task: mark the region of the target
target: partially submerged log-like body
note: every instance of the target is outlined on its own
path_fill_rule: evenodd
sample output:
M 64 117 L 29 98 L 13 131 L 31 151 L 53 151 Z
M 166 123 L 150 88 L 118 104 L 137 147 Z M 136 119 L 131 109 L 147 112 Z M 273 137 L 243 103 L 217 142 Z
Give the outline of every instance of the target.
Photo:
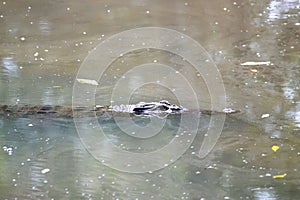
M 95 116 L 95 115 L 99 116 L 106 112 L 121 113 L 129 113 L 134 115 L 143 116 L 150 116 L 164 117 L 170 114 L 179 114 L 184 112 L 188 112 L 188 109 L 174 104 L 171 104 L 167 101 L 163 100 L 159 102 L 149 102 L 151 103 L 142 102 L 135 104 L 124 105 L 106 106 L 101 106 L 97 105 L 88 107 L 64 106 L 56 105 L 0 105 L 0 115 L 9 116 L 28 116 L 35 115 L 39 116 L 60 117 L 75 117 Z M 227 109 L 222 112 L 225 113 L 235 113 L 239 111 Z M 204 114 L 212 114 L 214 111 L 205 110 L 200 111 Z
M 106 112 L 125 113 L 130 113 L 136 115 L 152 116 L 153 115 L 169 114 L 180 113 L 188 110 L 178 105 L 171 104 L 167 101 L 162 101 L 158 102 L 151 102 L 149 103 L 141 102 L 137 104 L 124 105 L 106 106 L 98 106 L 100 105 L 83 107 L 70 106 L 48 105 L 0 105 L 0 114 L 8 116 L 20 116 L 37 115 L 42 116 L 40 115 L 45 115 L 53 117 L 75 117 L 73 116 L 79 117 L 81 116 L 100 115 Z

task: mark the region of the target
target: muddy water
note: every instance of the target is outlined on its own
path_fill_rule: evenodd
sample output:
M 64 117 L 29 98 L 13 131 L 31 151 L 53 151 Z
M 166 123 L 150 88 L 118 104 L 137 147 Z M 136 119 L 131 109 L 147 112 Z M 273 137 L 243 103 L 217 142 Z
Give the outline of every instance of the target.
M 300 63 L 299 1 L 293 1 L 199 1 L 139 1 L 130 0 L 121 2 L 115 1 L 72 2 L 62 1 L 0 1 L 0 104 L 35 104 L 70 105 L 72 101 L 72 92 L 77 72 L 88 53 L 102 41 L 115 34 L 129 29 L 151 26 L 155 26 L 173 29 L 192 37 L 204 47 L 220 71 L 225 86 L 227 107 L 242 110 L 239 114 L 226 118 L 224 129 L 213 150 L 203 160 L 196 155 L 205 136 L 203 130 L 199 131 L 190 147 L 180 159 L 161 170 L 140 174 L 125 173 L 109 168 L 88 153 L 77 133 L 72 119 L 39 117 L 12 118 L 0 116 L 0 160 L 0 189 L 1 199 L 177 199 L 297 199 L 300 193 L 299 161 L 300 99 L 299 95 Z M 188 77 L 192 85 L 203 90 L 198 94 L 202 108 L 209 109 L 209 95 L 204 81 L 192 69 L 190 65 L 172 53 L 156 50 L 134 51 L 117 59 L 108 69 L 95 94 L 96 102 L 110 104 L 111 94 L 118 80 L 135 65 L 155 61 L 162 62 Z M 144 150 L 149 151 L 164 145 L 176 135 L 179 121 L 169 117 L 159 139 L 153 139 L 141 146 L 133 138 L 123 136 L 121 132 L 115 129 L 116 124 L 108 119 L 102 127 L 108 136 L 107 142 L 130 151 Z M 174 91 L 180 88 L 166 88 L 156 84 L 140 85 L 142 79 L 146 80 L 154 76 L 157 71 L 153 70 L 153 73 L 133 74 L 132 87 L 137 88 L 132 95 L 131 102 L 166 99 L 178 104 Z M 147 119 L 133 117 L 133 121 L 144 125 L 149 123 Z M 119 85 L 121 92 L 127 90 L 127 85 Z M 280 147 L 275 153 L 272 149 L 273 145 Z M 272 176 L 284 174 L 287 176 L 277 178 Z M 158 163 L 166 159 L 162 157 L 155 161 Z M 188 102 L 190 96 L 186 95 L 184 103 Z M 254 64 L 245 62 L 263 62 Z

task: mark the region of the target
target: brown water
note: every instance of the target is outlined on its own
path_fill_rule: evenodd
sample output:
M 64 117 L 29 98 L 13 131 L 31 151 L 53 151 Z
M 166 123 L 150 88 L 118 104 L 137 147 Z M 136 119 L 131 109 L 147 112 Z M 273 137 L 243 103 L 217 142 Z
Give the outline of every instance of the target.
M 205 133 L 200 129 L 188 150 L 175 162 L 160 170 L 148 173 L 134 174 L 117 171 L 108 167 L 91 156 L 86 149 L 77 133 L 72 119 L 50 119 L 42 117 L 16 118 L 0 116 L 0 199 L 261 199 L 297 199 L 300 194 L 299 158 L 300 103 L 299 89 L 300 71 L 300 32 L 299 1 L 219 1 L 137 1 L 133 0 L 119 1 L 93 1 L 89 2 L 77 1 L 20 1 L 0 1 L 0 104 L 38 104 L 71 105 L 73 86 L 76 81 L 76 75 L 83 61 L 100 42 L 118 33 L 129 29 L 154 26 L 172 29 L 190 36 L 204 47 L 219 70 L 225 86 L 227 107 L 241 110 L 240 114 L 227 117 L 222 134 L 213 150 L 204 159 L 200 159 L 197 155 Z M 172 53 L 159 50 L 144 50 L 131 52 L 116 60 L 106 71 L 96 92 L 96 102 L 110 104 L 112 90 L 124 73 L 131 70 L 132 66 L 157 60 L 186 76 L 193 87 L 201 88 L 199 95 L 201 108 L 209 109 L 210 102 L 206 83 L 192 70 L 191 65 Z M 119 89 L 118 97 L 126 96 L 129 87 L 137 88 L 132 95 L 131 102 L 167 99 L 175 103 L 179 101 L 174 93 L 181 88 L 177 78 L 167 71 L 149 70 L 146 74 L 132 73 L 130 85 L 118 85 Z M 121 131 L 117 129 L 114 121 L 104 120 L 103 128 L 107 134 L 107 144 L 112 143 L 129 151 L 149 151 L 166 144 L 175 136 L 179 121 L 168 117 L 165 127 L 159 137 L 144 143 L 122 135 Z M 174 83 L 174 88 L 168 88 L 155 84 L 140 85 L 143 81 L 156 77 L 161 82 L 165 76 Z M 133 117 L 134 121 L 144 126 L 149 120 Z M 186 94 L 182 99 L 184 106 L 189 106 L 190 95 Z M 265 62 L 252 65 L 240 65 L 246 62 Z M 272 176 L 286 173 L 285 177 L 276 179 Z M 274 145 L 279 146 L 279 150 L 275 152 L 270 148 Z M 207 127 L 207 121 L 205 117 L 201 125 Z M 159 163 L 166 158 L 163 157 L 153 161 Z M 120 97 L 115 103 L 124 103 Z M 126 123 L 126 119 L 122 118 L 120 123 Z M 48 173 L 42 169 L 51 169 Z

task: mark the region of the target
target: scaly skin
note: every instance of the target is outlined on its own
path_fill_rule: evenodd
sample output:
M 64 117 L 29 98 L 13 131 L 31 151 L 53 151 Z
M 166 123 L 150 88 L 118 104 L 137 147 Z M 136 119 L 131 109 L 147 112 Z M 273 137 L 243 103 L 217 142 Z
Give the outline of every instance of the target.
M 55 117 L 74 117 L 74 115 L 77 117 L 91 116 L 91 115 L 95 116 L 95 114 L 98 116 L 103 114 L 107 112 L 122 113 L 128 113 L 140 116 L 166 116 L 169 114 L 177 114 L 189 111 L 185 108 L 170 103 L 167 101 L 163 100 L 159 102 L 152 102 L 148 103 L 142 102 L 136 104 L 128 105 L 106 106 L 102 106 L 80 107 L 64 106 L 54 105 L 0 105 L 0 115 L 9 116 L 29 116 L 33 115 Z M 200 110 L 204 114 L 211 114 L 215 112 L 206 110 Z M 239 112 L 235 110 L 227 110 L 222 113 L 234 113 Z

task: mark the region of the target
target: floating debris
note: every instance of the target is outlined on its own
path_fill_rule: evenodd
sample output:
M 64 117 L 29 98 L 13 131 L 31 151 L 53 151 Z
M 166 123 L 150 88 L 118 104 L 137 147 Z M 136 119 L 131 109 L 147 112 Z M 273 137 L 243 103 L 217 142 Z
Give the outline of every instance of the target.
M 78 79 L 76 80 L 80 83 L 93 85 L 97 86 L 98 84 L 98 82 L 94 80 L 86 79 Z
M 50 172 L 50 169 L 48 168 L 44 168 L 46 169 L 42 169 L 41 172 L 43 174 Z
M 256 73 L 259 71 L 256 69 L 250 69 L 251 72 Z
M 241 111 L 230 108 L 226 108 L 222 110 L 224 111 L 223 112 L 227 114 L 233 113 L 237 113 Z
M 262 114 L 261 117 L 261 119 L 270 117 L 270 114 Z
M 20 41 L 25 41 L 26 39 L 26 37 L 25 36 L 21 36 L 19 37 Z
M 250 61 L 246 62 L 239 64 L 243 66 L 247 66 L 262 65 L 269 65 L 272 63 L 269 61 L 265 61 L 257 62 L 253 61 Z
M 273 145 L 272 148 L 272 149 L 275 153 L 278 149 L 279 150 L 280 147 L 276 145 Z
M 287 174 L 285 172 L 284 174 L 274 175 L 273 178 L 276 179 L 284 178 Z
M 3 146 L 2 148 L 4 152 L 5 152 L 9 155 L 12 155 L 13 151 L 13 147 Z
M 56 85 L 54 85 L 53 88 L 58 89 L 58 88 L 62 88 L 62 86 Z

